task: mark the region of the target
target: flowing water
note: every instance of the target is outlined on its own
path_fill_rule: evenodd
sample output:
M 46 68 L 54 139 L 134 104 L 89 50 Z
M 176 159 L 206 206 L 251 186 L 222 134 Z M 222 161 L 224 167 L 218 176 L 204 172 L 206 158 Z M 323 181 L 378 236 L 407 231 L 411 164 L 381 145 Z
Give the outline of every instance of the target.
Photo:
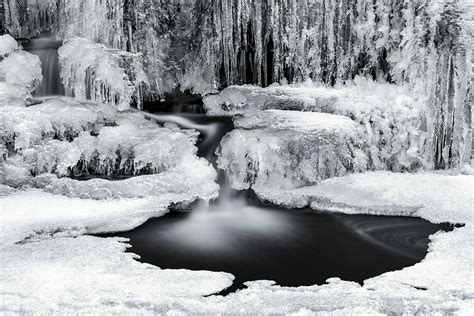
M 41 35 L 22 44 L 24 49 L 32 54 L 37 55 L 40 59 L 43 76 L 43 80 L 34 93 L 34 97 L 41 97 L 59 95 L 65 95 L 65 89 L 60 78 L 60 68 L 58 54 L 58 48 L 62 45 L 62 41 L 57 40 L 52 34 L 47 33 Z
M 219 179 L 221 190 L 219 199 L 209 204 L 198 203 L 189 211 L 174 211 L 161 218 L 153 219 L 132 231 L 109 235 L 129 238 L 132 247 L 128 250 L 141 256 L 140 261 L 153 264 L 163 268 L 221 271 L 232 273 L 236 278 L 234 284 L 220 294 L 226 294 L 245 287 L 243 282 L 264 279 L 276 281 L 279 285 L 294 286 L 321 284 L 331 277 L 360 282 L 368 278 L 416 264 L 426 256 L 430 235 L 439 230 L 450 230 L 450 225 L 435 225 L 418 218 L 353 215 L 325 213 L 307 209 L 299 210 L 288 210 L 261 204 L 250 193 L 238 194 L 230 190 L 226 175 L 221 171 Z M 172 122 L 183 128 L 195 129 L 201 132 L 201 139 L 198 144 L 199 154 L 215 165 L 215 151 L 222 137 L 234 127 L 229 118 L 183 113 L 144 113 L 147 117 L 162 124 Z
M 120 236 L 129 238 L 132 247 L 128 250 L 141 256 L 140 260 L 164 268 L 221 271 L 232 273 L 236 278 L 233 285 L 220 294 L 226 294 L 244 287 L 246 281 L 268 279 L 286 286 L 298 286 L 324 283 L 328 278 L 335 277 L 358 282 L 380 274 L 413 265 L 423 259 L 426 254 L 430 235 L 441 229 L 448 230 L 452 228 L 448 225 L 435 225 L 419 218 L 363 216 L 326 213 L 307 209 L 301 210 L 288 210 L 260 204 L 250 191 L 239 194 L 231 191 L 225 173 L 220 172 L 218 181 L 221 186 L 219 199 L 210 204 L 196 203 L 189 211 L 173 211 L 163 217 L 151 220 L 132 231 L 101 236 Z M 173 92 L 165 102 L 144 104 L 148 109 L 157 113 L 144 113 L 147 117 L 161 124 L 173 123 L 185 129 L 194 129 L 200 131 L 201 137 L 198 143 L 198 154 L 216 165 L 215 151 L 223 136 L 234 128 L 231 118 L 206 116 L 199 97 Z M 61 43 L 48 34 L 24 43 L 25 49 L 41 58 L 44 79 L 36 93 L 36 98 L 66 94 L 60 80 L 57 50 Z

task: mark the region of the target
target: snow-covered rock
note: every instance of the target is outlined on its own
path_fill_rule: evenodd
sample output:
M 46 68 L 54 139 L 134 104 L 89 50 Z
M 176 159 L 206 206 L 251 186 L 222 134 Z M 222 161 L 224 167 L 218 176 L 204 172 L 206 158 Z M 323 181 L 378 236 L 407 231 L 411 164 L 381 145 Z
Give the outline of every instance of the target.
M 148 79 L 142 67 L 142 60 L 140 54 L 135 54 L 115 49 L 108 48 L 104 45 L 95 43 L 89 40 L 81 38 L 73 38 L 65 42 L 63 46 L 59 48 L 58 52 L 61 66 L 61 75 L 64 85 L 72 90 L 76 98 L 87 99 L 91 99 L 97 102 L 107 103 L 116 107 L 120 110 L 128 109 L 131 103 L 135 102 L 140 108 L 142 100 L 142 91 L 144 87 L 148 86 Z
M 232 187 L 239 190 L 258 187 L 275 188 L 293 188 L 306 185 L 314 184 L 331 177 L 343 175 L 347 173 L 364 171 L 368 169 L 368 159 L 363 150 L 364 140 L 360 138 L 357 128 L 357 124 L 347 117 L 322 113 L 304 113 L 291 111 L 269 110 L 250 114 L 235 119 L 234 125 L 238 128 L 224 137 L 218 150 L 218 162 L 219 168 L 224 169 L 230 178 Z
M 204 104 L 209 114 L 220 115 L 232 115 L 250 113 L 260 110 L 275 109 L 305 112 L 320 112 L 346 116 L 358 124 L 365 134 L 364 138 L 368 141 L 370 159 L 374 169 L 388 169 L 394 171 L 417 170 L 423 167 L 431 169 L 433 152 L 430 141 L 428 127 L 428 120 L 424 103 L 413 96 L 406 88 L 393 85 L 376 83 L 356 77 L 355 83 L 331 88 L 311 84 L 291 85 L 275 85 L 265 88 L 261 88 L 253 86 L 234 86 L 224 89 L 220 94 L 204 97 Z

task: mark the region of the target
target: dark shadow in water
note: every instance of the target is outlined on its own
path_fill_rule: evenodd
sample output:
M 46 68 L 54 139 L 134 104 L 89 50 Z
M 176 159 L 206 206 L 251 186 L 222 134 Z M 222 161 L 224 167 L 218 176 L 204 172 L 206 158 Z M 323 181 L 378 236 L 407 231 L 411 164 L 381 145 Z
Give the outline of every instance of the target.
M 236 278 L 233 285 L 219 294 L 225 295 L 245 287 L 244 282 L 255 280 L 273 280 L 283 286 L 301 286 L 325 283 L 328 278 L 335 277 L 361 283 L 368 278 L 416 264 L 425 257 L 429 241 L 428 236 L 439 230 L 451 230 L 451 225 L 435 225 L 418 218 L 348 215 L 318 212 L 311 210 L 289 210 L 261 205 L 251 191 L 237 193 L 232 191 L 224 172 L 220 172 L 218 181 L 221 186 L 220 198 L 209 206 L 194 205 L 192 211 L 174 211 L 161 218 L 151 220 L 131 232 L 101 235 L 105 237 L 116 236 L 129 238 L 132 247 L 127 250 L 141 256 L 140 261 L 155 265 L 161 268 L 220 271 L 232 273 Z M 215 151 L 223 136 L 233 129 L 232 119 L 187 113 L 147 113 L 147 117 L 162 124 L 172 122 L 183 128 L 197 129 L 202 133 L 198 143 L 199 155 L 206 158 L 215 165 Z
M 203 105 L 202 96 L 198 94 L 193 94 L 189 91 L 180 91 L 179 89 L 175 89 L 170 92 L 165 94 L 165 97 L 161 100 L 149 101 L 144 101 L 143 106 L 143 110 L 153 113 L 181 113 L 200 114 L 204 114 L 205 112 Z
M 451 230 L 453 226 L 446 224 L 436 225 L 422 219 L 415 218 L 335 214 L 305 210 L 286 210 L 272 207 L 250 206 L 241 200 L 229 200 L 208 207 L 197 207 L 192 212 L 174 211 L 163 217 L 150 220 L 133 231 L 102 236 L 108 237 L 117 236 L 129 238 L 132 247 L 127 250 L 141 256 L 140 261 L 155 265 L 161 268 L 220 271 L 232 273 L 236 278 L 232 286 L 218 294 L 225 295 L 245 287 L 243 282 L 255 280 L 273 280 L 283 286 L 304 286 L 316 284 L 324 284 L 328 278 L 335 277 L 360 283 L 369 278 L 391 271 L 414 265 L 425 257 L 429 241 L 428 236 L 440 230 Z

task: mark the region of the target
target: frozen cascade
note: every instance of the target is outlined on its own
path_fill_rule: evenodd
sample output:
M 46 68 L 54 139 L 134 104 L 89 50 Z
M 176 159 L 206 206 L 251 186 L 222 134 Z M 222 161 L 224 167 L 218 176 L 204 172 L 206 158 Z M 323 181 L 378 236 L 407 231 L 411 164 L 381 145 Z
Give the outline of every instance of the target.
M 74 38 L 67 41 L 58 50 L 61 67 L 61 75 L 64 85 L 71 90 L 76 98 L 85 99 L 90 99 L 97 102 L 107 103 L 116 107 L 120 110 L 124 110 L 128 108 L 134 103 L 140 109 L 143 101 L 143 92 L 149 85 L 147 76 L 142 69 L 142 60 L 140 54 L 135 54 L 115 49 L 108 48 L 104 45 L 95 43 L 89 40 L 81 38 Z
M 144 69 L 148 76 L 151 89 L 147 93 L 146 98 L 154 98 L 176 87 L 206 93 L 232 84 L 249 83 L 264 85 L 283 80 L 297 82 L 310 78 L 314 81 L 328 84 L 343 83 L 358 75 L 363 75 L 397 84 L 408 83 L 416 93 L 424 96 L 429 109 L 429 119 L 426 126 L 432 149 L 431 159 L 438 168 L 459 166 L 470 159 L 472 134 L 471 125 L 472 83 L 471 74 L 474 9 L 469 0 L 453 1 L 403 0 L 392 2 L 381 0 L 311 0 L 299 1 L 277 0 L 266 1 L 234 0 L 202 1 L 187 0 L 133 1 L 13 0 L 4 0 L 5 30 L 17 37 L 32 37 L 38 30 L 53 29 L 64 39 L 80 36 L 116 49 L 143 53 Z

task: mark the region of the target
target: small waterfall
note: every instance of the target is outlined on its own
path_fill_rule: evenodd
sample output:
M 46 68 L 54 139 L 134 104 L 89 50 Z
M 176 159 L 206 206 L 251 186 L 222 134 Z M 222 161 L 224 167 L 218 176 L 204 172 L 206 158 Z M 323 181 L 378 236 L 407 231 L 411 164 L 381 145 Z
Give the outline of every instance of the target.
M 65 95 L 65 89 L 60 77 L 60 69 L 58 53 L 58 48 L 62 45 L 62 41 L 56 40 L 53 34 L 44 34 L 37 38 L 32 39 L 27 42 L 23 43 L 24 49 L 32 54 L 36 55 L 40 58 L 43 76 L 43 80 L 42 81 L 34 93 L 34 97 L 41 97 L 59 95 Z
M 198 147 L 198 155 L 207 159 L 219 172 L 218 181 L 221 188 L 218 202 L 222 202 L 226 203 L 232 199 L 232 191 L 229 179 L 223 170 L 217 169 L 216 157 L 215 152 L 220 143 L 221 139 L 234 128 L 231 117 L 220 117 L 195 114 L 177 113 L 172 114 L 164 113 L 155 114 L 139 111 L 147 117 L 161 124 L 169 123 L 173 123 L 184 129 L 193 129 L 200 132 L 200 138 L 197 145 Z

